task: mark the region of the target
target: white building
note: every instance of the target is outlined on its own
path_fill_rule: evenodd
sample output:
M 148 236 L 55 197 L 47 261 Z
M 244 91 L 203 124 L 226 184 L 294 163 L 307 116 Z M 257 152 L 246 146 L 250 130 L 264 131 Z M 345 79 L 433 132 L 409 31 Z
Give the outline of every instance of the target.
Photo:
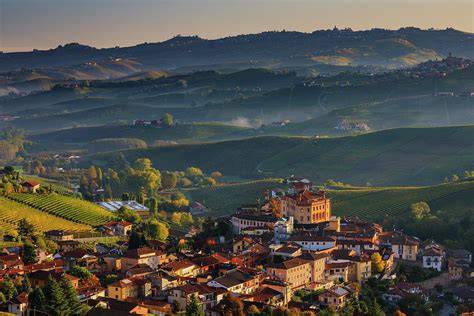
M 308 251 L 314 251 L 318 252 L 328 250 L 336 247 L 336 239 L 331 237 L 325 236 L 318 236 L 314 234 L 310 233 L 305 233 L 307 234 L 298 235 L 290 237 L 288 240 L 302 247 L 303 250 Z
M 274 244 L 279 245 L 286 242 L 290 237 L 293 232 L 294 228 L 294 220 L 292 216 L 291 215 L 288 219 L 282 218 L 284 219 L 281 219 L 275 224 L 274 229 Z
M 441 272 L 443 260 L 443 250 L 435 247 L 431 247 L 423 251 L 422 255 L 423 261 L 423 268 L 430 269 L 434 269 Z

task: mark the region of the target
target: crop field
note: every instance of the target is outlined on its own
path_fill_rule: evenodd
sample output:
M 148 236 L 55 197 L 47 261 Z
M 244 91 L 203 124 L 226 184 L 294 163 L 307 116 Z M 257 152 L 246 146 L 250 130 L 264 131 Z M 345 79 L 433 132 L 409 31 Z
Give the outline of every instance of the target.
M 25 176 L 26 179 L 32 181 L 39 183 L 43 187 L 48 189 L 51 185 L 52 190 L 61 194 L 68 195 L 72 195 L 73 191 L 69 188 L 67 183 L 55 180 L 42 178 L 40 177 L 28 175 L 29 176 Z
M 203 215 L 224 215 L 233 213 L 241 204 L 250 203 L 255 203 L 259 199 L 263 201 L 265 191 L 273 188 L 282 187 L 282 181 L 279 179 L 267 179 L 265 180 L 253 181 L 240 183 L 230 184 L 206 188 L 192 189 L 186 190 L 184 192 L 190 200 L 202 203 L 208 208 L 209 212 Z
M 5 232 L 16 229 L 19 221 L 24 218 L 34 225 L 36 231 L 42 232 L 54 229 L 62 229 L 72 231 L 86 231 L 91 230 L 91 226 L 77 223 L 70 221 L 51 215 L 22 203 L 16 202 L 4 197 L 0 197 L 0 228 Z
M 329 195 L 332 200 L 333 214 L 340 216 L 357 216 L 363 219 L 372 220 L 379 220 L 386 216 L 408 216 L 411 204 L 421 201 L 424 201 L 428 203 L 433 213 L 443 213 L 446 218 L 462 216 L 466 212 L 470 210 L 474 210 L 474 182 L 464 182 L 455 184 L 444 184 L 426 187 L 403 187 L 381 188 L 354 188 L 329 190 Z
M 71 197 L 66 196 L 59 194 L 33 194 L 16 193 L 8 195 L 8 198 L 53 215 L 73 222 L 94 226 L 100 225 L 112 219 L 113 215 L 109 212 L 90 202 Z

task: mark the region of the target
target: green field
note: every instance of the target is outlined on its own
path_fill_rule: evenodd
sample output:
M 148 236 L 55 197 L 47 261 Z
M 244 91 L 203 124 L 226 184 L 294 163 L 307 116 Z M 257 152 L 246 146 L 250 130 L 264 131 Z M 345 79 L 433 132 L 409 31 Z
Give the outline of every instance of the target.
M 0 197 L 0 227 L 5 233 L 17 228 L 18 222 L 23 218 L 27 219 L 35 227 L 36 231 L 42 232 L 54 229 L 61 229 L 71 231 L 87 231 L 92 229 L 91 226 L 82 224 L 64 219 L 47 213 L 36 208 L 27 205 L 4 197 Z
M 54 193 L 50 194 L 36 194 L 14 193 L 8 195 L 8 198 L 14 201 L 21 203 L 63 219 L 78 223 L 94 226 L 100 225 L 113 219 L 113 214 L 90 202 L 76 198 Z
M 366 188 L 329 190 L 329 195 L 332 200 L 333 214 L 340 216 L 355 216 L 369 220 L 382 220 L 385 216 L 392 217 L 396 216 L 405 217 L 409 216 L 410 208 L 411 204 L 421 201 L 427 202 L 430 206 L 433 213 L 438 214 L 443 214 L 443 218 L 458 218 L 468 211 L 474 210 L 474 181 L 454 184 L 444 184 L 426 187 L 403 187 L 381 188 Z
M 292 175 L 308 177 L 316 183 L 322 183 L 328 179 L 332 179 L 356 185 L 364 185 L 368 182 L 375 186 L 414 186 L 433 185 L 441 182 L 445 177 L 454 174 L 462 175 L 464 171 L 473 169 L 474 153 L 474 126 L 462 126 L 458 127 L 428 128 L 413 128 L 395 129 L 355 136 L 335 138 L 269 137 L 260 137 L 224 142 L 130 150 L 123 152 L 129 161 L 142 157 L 150 158 L 155 166 L 165 170 L 183 170 L 189 166 L 197 166 L 207 173 L 217 170 L 228 176 L 237 176 L 249 178 L 276 177 L 285 178 Z M 90 155 L 90 161 L 85 160 L 86 164 L 92 163 L 103 164 L 112 159 L 117 153 Z
M 222 124 L 204 123 L 196 123 L 192 124 L 181 124 L 166 128 L 143 127 L 127 125 L 105 126 L 67 129 L 54 132 L 30 136 L 30 140 L 44 142 L 65 143 L 65 146 L 73 144 L 84 144 L 95 140 L 109 138 L 137 138 L 143 140 L 151 145 L 157 140 L 168 140 L 180 142 L 193 142 L 212 141 L 246 137 L 255 135 L 256 131 L 252 129 Z
M 279 179 L 267 179 L 269 180 L 252 181 L 205 188 L 193 189 L 185 190 L 184 193 L 191 201 L 196 201 L 202 203 L 208 208 L 209 212 L 203 215 L 225 215 L 233 213 L 241 204 L 256 203 L 258 199 L 263 202 L 265 191 L 273 188 L 282 187 L 282 181 Z
M 433 214 L 443 214 L 444 218 L 458 218 L 468 211 L 474 209 L 474 181 L 466 182 L 445 184 L 423 187 L 382 187 L 378 188 L 350 187 L 331 188 L 327 192 L 332 201 L 333 214 L 339 216 L 356 216 L 362 219 L 379 221 L 387 216 L 392 217 L 396 216 L 405 217 L 409 216 L 411 204 L 422 201 L 428 202 Z M 273 188 L 285 188 L 285 185 L 278 181 L 272 180 L 266 180 L 212 188 L 192 189 L 184 192 L 191 201 L 197 201 L 206 205 L 209 209 L 209 215 L 230 215 L 243 203 L 255 203 L 259 197 L 263 202 L 265 190 Z

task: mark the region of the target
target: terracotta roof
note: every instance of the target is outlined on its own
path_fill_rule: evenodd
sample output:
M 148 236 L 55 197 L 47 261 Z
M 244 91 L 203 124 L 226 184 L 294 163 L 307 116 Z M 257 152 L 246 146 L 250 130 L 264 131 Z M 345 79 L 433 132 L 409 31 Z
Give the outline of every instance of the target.
M 254 278 L 255 277 L 246 272 L 239 270 L 233 270 L 224 275 L 213 280 L 214 281 L 228 288 L 241 284 L 250 280 Z
M 126 278 L 121 280 L 120 280 L 113 283 L 108 286 L 113 287 L 117 287 L 124 288 L 136 285 L 142 285 L 146 283 L 147 282 L 145 279 L 139 278 Z
M 440 249 L 433 247 L 423 251 L 422 255 L 425 256 L 431 256 L 442 257 L 443 255 L 443 251 Z
M 38 185 L 39 185 L 39 183 L 32 181 L 25 181 L 21 184 L 24 185 L 31 187 L 34 187 Z
M 143 255 L 156 254 L 156 250 L 153 249 L 148 247 L 141 247 L 143 248 L 139 248 L 126 251 L 123 255 L 123 257 L 127 258 L 131 258 L 138 259 Z
M 287 196 L 286 198 L 289 199 L 296 201 L 297 205 L 301 205 L 306 206 L 310 205 L 314 202 L 318 201 L 322 201 L 326 199 L 325 193 L 324 192 L 320 193 L 315 193 L 308 191 L 304 191 L 302 192 Z
M 62 254 L 60 255 L 64 258 L 68 258 L 79 259 L 89 254 L 88 251 L 87 251 L 83 249 L 78 249 L 74 250 L 65 252 Z
M 320 236 L 314 233 L 310 233 L 306 232 L 308 233 L 301 233 L 290 237 L 288 241 L 307 241 L 326 242 L 335 242 L 336 240 L 335 238 L 327 236 Z
M 230 262 L 230 260 L 221 255 L 215 254 L 212 255 L 204 257 L 196 258 L 191 259 L 192 262 L 198 266 L 203 267 L 217 265 L 222 263 L 226 263 Z
M 119 225 L 125 227 L 132 226 L 133 224 L 129 222 L 125 221 L 112 221 L 114 222 L 110 222 L 103 225 L 104 226 L 109 227 L 113 227 Z
M 10 303 L 18 305 L 23 304 L 24 304 L 28 303 L 28 294 L 25 292 L 23 292 L 17 295 L 17 296 L 12 298 L 9 302 Z
M 309 261 L 304 259 L 298 258 L 292 258 L 294 259 L 287 260 L 283 262 L 279 263 L 275 263 L 267 265 L 267 268 L 282 269 L 291 269 L 295 267 L 303 265 L 308 263 Z
M 175 271 L 183 269 L 194 266 L 196 266 L 196 264 L 189 260 L 185 259 L 185 260 L 171 262 L 167 264 L 164 268 L 173 271 Z
M 171 290 L 180 290 L 186 293 L 187 294 L 197 293 L 201 294 L 212 293 L 216 291 L 216 288 L 214 288 L 204 284 L 187 284 L 180 286 L 173 289 Z

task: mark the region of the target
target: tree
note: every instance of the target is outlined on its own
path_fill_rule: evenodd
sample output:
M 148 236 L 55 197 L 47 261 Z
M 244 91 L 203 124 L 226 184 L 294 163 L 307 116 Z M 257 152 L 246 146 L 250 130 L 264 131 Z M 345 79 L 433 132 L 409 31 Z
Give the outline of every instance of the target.
M 71 269 L 70 274 L 77 277 L 82 281 L 86 280 L 92 277 L 93 275 L 87 268 L 78 266 L 76 265 Z
M 27 274 L 26 273 L 23 277 L 22 281 L 21 290 L 22 291 L 26 292 L 26 293 L 30 294 L 32 291 L 31 283 L 30 282 Z
M 88 170 L 87 171 L 87 177 L 89 181 L 89 184 L 95 183 L 97 179 L 98 175 L 97 172 L 97 168 L 96 170 L 95 166 L 90 166 Z
M 214 186 L 218 183 L 217 182 L 214 178 L 210 177 L 207 177 L 203 179 L 203 185 L 208 186 Z
M 102 170 L 99 166 L 97 169 L 97 182 L 101 187 L 103 184 L 103 175 Z
M 9 277 L 8 277 L 1 281 L 0 284 L 0 292 L 3 293 L 4 297 L 5 297 L 6 301 L 8 301 L 13 298 L 17 291 L 15 285 Z
M 117 275 L 112 274 L 108 274 L 103 280 L 102 284 L 105 288 L 106 287 L 111 284 L 115 282 L 119 279 Z
M 460 180 L 459 176 L 455 174 L 453 175 L 452 176 L 452 182 L 455 183 L 459 182 Z
M 51 315 L 56 315 L 60 316 L 68 314 L 68 304 L 66 300 L 65 293 L 58 282 L 54 279 L 50 277 L 48 281 L 43 290 L 45 298 L 46 298 L 45 311 Z
M 376 272 L 380 273 L 384 270 L 385 266 L 385 264 L 379 252 L 374 252 L 371 256 L 372 265 L 374 269 L 372 270 L 378 271 Z
M 185 172 L 185 175 L 191 177 L 195 177 L 202 176 L 203 174 L 202 170 L 196 167 L 188 167 Z
M 27 220 L 24 218 L 23 218 L 19 221 L 17 231 L 18 231 L 18 235 L 24 237 L 30 237 L 34 235 L 34 231 L 35 231 L 33 224 L 32 224 Z
M 149 210 L 152 212 L 157 212 L 158 210 L 158 201 L 156 197 L 151 197 L 148 201 L 149 206 Z
M 171 218 L 171 222 L 176 225 L 181 225 L 181 221 L 182 213 L 180 212 L 173 212 Z
M 187 305 L 186 307 L 186 311 L 185 315 L 188 316 L 204 316 L 203 310 L 198 301 L 194 293 L 193 295 L 192 293 L 190 301 Z
M 117 217 L 118 217 L 135 225 L 139 223 L 140 223 L 141 219 L 139 215 L 138 215 L 136 211 L 132 210 L 125 206 L 122 206 L 117 212 Z
M 215 171 L 211 173 L 211 177 L 215 179 L 222 177 L 222 173 L 218 171 Z
M 62 276 L 61 281 L 60 279 L 59 284 L 62 289 L 64 293 L 64 298 L 67 305 L 68 310 L 67 314 L 72 315 L 81 315 L 84 310 L 84 305 L 80 303 L 77 293 L 75 289 L 69 280 L 64 276 Z
M 25 264 L 32 264 L 37 262 L 38 260 L 36 252 L 36 248 L 33 244 L 29 243 L 24 243 L 22 249 L 21 255 L 22 259 Z
M 425 202 L 418 202 L 413 204 L 412 204 L 410 210 L 411 208 L 411 216 L 416 220 L 420 220 L 426 218 L 430 215 L 430 210 L 431 212 L 429 205 Z
M 107 181 L 107 182 L 104 189 L 105 191 L 104 197 L 107 199 L 112 199 L 113 197 L 113 193 L 111 185 L 109 181 Z
M 194 221 L 191 213 L 187 212 L 183 212 L 181 216 L 180 223 L 181 226 L 188 226 L 192 224 L 193 224 Z
M 252 316 L 258 316 L 260 313 L 259 309 L 254 305 L 252 305 L 248 308 L 247 313 L 247 315 Z
M 235 316 L 243 316 L 244 314 L 242 301 L 236 297 L 235 297 L 230 294 L 226 294 L 221 302 L 222 306 L 222 312 L 224 315 Z
M 43 311 L 45 307 L 46 303 L 46 298 L 41 288 L 37 286 L 35 286 L 32 292 L 28 295 L 29 308 L 33 310 L 39 311 Z
M 178 176 L 173 172 L 166 171 L 161 173 L 161 183 L 162 189 L 172 189 L 176 187 L 178 180 Z
M 151 169 L 152 167 L 152 163 L 150 159 L 146 158 L 139 158 L 135 160 L 134 166 L 135 168 L 141 171 L 146 171 Z
M 162 121 L 163 125 L 168 126 L 172 126 L 174 123 L 174 119 L 172 115 L 173 114 L 167 113 L 162 117 Z
M 156 220 L 151 220 L 145 224 L 145 229 L 149 237 L 153 239 L 157 239 L 162 241 L 166 240 L 169 234 L 169 230 L 165 224 Z
M 122 201 L 129 201 L 130 199 L 130 194 L 126 192 L 125 192 L 123 193 L 122 194 Z
M 146 240 L 143 234 L 138 232 L 135 229 L 131 232 L 128 243 L 128 248 L 129 250 L 133 249 L 137 249 L 146 245 Z

